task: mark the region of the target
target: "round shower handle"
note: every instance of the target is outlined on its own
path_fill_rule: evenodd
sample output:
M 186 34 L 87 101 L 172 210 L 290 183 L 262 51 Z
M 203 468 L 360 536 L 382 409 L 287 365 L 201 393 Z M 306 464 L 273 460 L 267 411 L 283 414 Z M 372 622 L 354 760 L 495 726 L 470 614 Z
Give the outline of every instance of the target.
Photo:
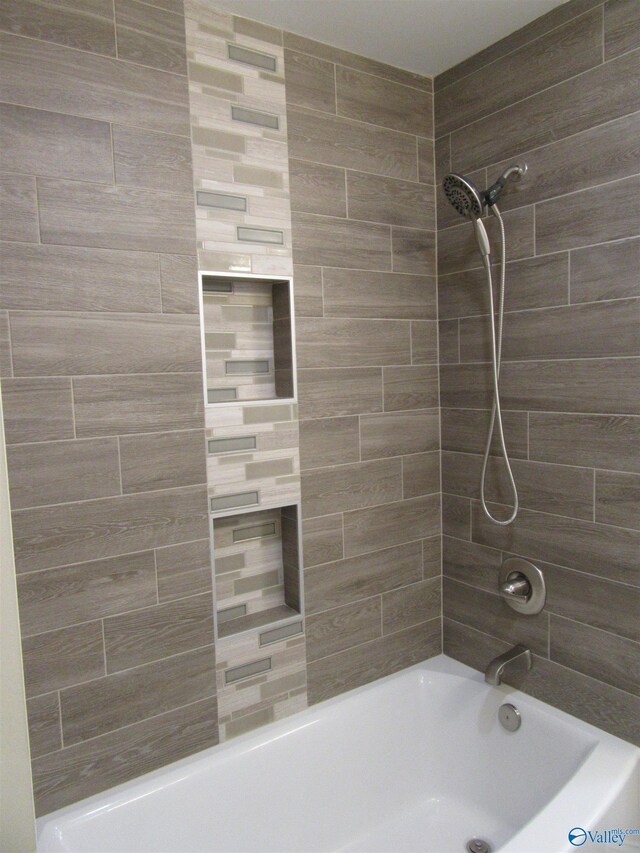
M 544 578 L 540 569 L 529 561 L 519 557 L 510 557 L 504 560 L 500 571 L 498 583 L 499 592 L 504 601 L 513 609 L 523 614 L 534 615 L 542 611 L 546 600 L 546 588 Z

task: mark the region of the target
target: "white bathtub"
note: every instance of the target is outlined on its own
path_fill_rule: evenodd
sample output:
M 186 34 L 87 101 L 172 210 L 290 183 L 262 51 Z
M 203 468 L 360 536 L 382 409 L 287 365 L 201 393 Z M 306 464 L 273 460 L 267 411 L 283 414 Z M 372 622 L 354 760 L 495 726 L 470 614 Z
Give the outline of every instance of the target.
M 577 825 L 589 829 L 630 828 L 637 824 L 640 786 L 640 750 L 511 688 L 489 688 L 478 673 L 442 655 L 320 705 L 39 819 L 38 853 L 100 853 L 212 853 L 216 851 L 394 851 L 463 852 L 468 839 L 479 836 L 497 850 L 521 853 L 574 850 L 568 841 L 568 831 Z M 499 725 L 496 711 L 505 700 L 517 705 L 522 715 L 521 729 L 511 734 Z

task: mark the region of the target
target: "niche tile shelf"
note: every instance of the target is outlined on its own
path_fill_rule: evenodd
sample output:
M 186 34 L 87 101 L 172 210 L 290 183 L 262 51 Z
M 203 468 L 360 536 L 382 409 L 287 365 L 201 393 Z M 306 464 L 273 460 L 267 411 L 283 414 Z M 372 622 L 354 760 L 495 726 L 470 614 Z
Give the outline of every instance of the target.
M 278 625 L 302 616 L 302 603 L 300 573 L 301 560 L 300 556 L 299 509 L 296 504 L 277 508 L 240 512 L 231 515 L 213 516 L 213 533 L 218 632 L 219 638 Z
M 292 319 L 292 287 L 290 279 L 200 272 L 206 379 L 206 403 L 211 404 L 289 399 L 295 398 L 295 379 Z

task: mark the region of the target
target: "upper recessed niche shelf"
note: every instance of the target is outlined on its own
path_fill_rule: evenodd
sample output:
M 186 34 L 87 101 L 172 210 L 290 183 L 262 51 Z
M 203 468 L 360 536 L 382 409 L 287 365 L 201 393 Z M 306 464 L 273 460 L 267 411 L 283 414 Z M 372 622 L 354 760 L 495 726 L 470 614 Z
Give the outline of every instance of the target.
M 207 403 L 213 404 L 295 398 L 295 373 L 293 369 L 292 287 L 290 279 L 230 275 L 202 272 L 200 276 L 202 294 L 207 390 Z

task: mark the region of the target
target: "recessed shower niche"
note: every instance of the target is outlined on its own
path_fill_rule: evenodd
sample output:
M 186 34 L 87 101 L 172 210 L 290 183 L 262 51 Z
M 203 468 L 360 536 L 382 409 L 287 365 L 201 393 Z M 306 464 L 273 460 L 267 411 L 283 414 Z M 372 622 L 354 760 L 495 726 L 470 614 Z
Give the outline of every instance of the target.
M 240 513 L 213 518 L 214 559 L 218 634 L 220 638 L 278 623 L 301 615 L 300 558 L 298 527 L 298 506 L 290 506 Z
M 295 398 L 295 373 L 293 361 L 292 300 L 291 280 L 287 279 L 202 272 L 200 276 L 201 285 L 206 371 L 207 403 L 211 404 L 283 399 Z

